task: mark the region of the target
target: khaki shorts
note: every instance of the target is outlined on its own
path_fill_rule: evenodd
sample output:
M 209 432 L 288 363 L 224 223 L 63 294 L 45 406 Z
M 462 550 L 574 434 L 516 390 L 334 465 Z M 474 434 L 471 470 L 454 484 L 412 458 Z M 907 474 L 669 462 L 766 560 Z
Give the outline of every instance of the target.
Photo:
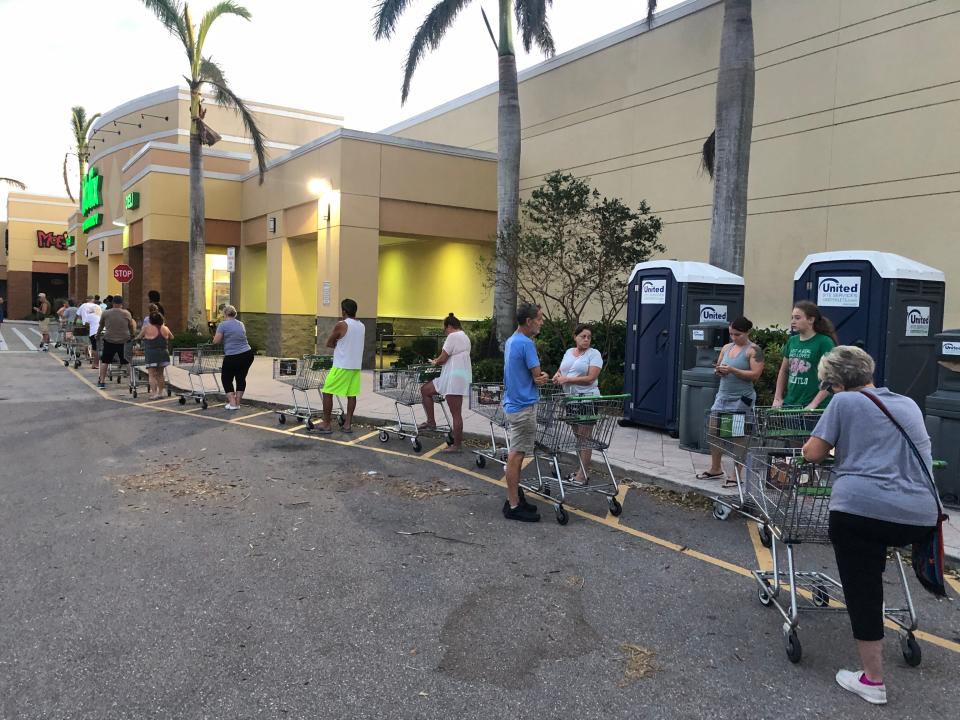
M 39 329 L 40 333 L 49 333 L 49 326 L 50 322 L 49 318 L 45 318 L 38 321 Z
M 531 455 L 534 451 L 537 432 L 537 405 L 531 405 L 515 413 L 505 413 L 510 448 L 510 452 L 517 452 Z

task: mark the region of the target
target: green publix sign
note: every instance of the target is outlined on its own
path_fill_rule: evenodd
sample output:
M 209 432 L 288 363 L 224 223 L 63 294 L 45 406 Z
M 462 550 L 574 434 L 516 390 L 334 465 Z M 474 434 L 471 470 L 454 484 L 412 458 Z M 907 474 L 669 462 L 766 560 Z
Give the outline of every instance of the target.
M 140 193 L 135 191 L 134 191 L 126 194 L 125 197 L 125 209 L 130 210 L 139 209 Z
M 102 179 L 96 167 L 90 167 L 87 174 L 82 183 L 81 213 L 84 217 L 82 228 L 83 232 L 87 233 L 92 229 L 101 225 L 103 217 L 102 213 L 92 211 L 103 205 L 102 194 Z

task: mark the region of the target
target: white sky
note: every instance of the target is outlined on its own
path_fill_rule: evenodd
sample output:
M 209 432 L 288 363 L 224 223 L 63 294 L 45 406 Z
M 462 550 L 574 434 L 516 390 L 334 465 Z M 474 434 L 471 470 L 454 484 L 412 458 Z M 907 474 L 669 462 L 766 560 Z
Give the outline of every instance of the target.
M 402 65 L 413 34 L 435 0 L 414 0 L 392 40 L 375 42 L 371 34 L 374 0 L 239 0 L 253 13 L 251 23 L 229 15 L 218 20 L 207 40 L 206 53 L 221 64 L 234 90 L 244 98 L 345 116 L 346 127 L 373 132 L 497 80 L 496 55 L 482 20 L 481 5 L 495 24 L 498 0 L 476 0 L 462 13 L 438 49 L 425 57 L 414 77 L 410 99 L 401 107 Z M 178 42 L 138 0 L 0 0 L 0 56 L 4 111 L 0 112 L 0 175 L 25 181 L 30 192 L 64 195 L 62 167 L 64 153 L 71 149 L 70 107 L 83 104 L 89 113 L 104 112 L 136 97 L 183 82 L 186 60 Z M 558 54 L 644 18 L 645 0 L 556 0 L 549 16 Z M 537 51 L 526 56 L 518 46 L 518 65 L 521 70 L 544 59 Z M 194 0 L 190 5 L 198 18 L 213 0 Z M 0 220 L 6 216 L 6 186 L 0 186 Z M 661 10 L 676 4 L 681 0 L 661 0 Z

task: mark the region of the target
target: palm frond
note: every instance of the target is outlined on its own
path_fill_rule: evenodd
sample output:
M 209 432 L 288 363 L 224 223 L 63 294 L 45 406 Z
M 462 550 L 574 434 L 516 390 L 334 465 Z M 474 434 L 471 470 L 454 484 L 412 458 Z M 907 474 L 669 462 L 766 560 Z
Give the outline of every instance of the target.
M 12 178 L 0 177 L 0 183 L 8 184 L 20 190 L 26 190 L 27 186 L 22 182 Z
M 658 0 L 647 0 L 647 12 L 646 21 L 648 28 L 652 27 L 655 12 L 657 8 Z
M 86 138 L 90 130 L 97 119 L 101 117 L 101 113 L 96 113 L 90 117 L 84 127 L 83 133 L 83 137 Z
M 253 115 L 243 100 L 230 89 L 222 70 L 212 59 L 203 58 L 201 65 L 201 81 L 211 86 L 215 101 L 220 105 L 234 110 L 240 117 L 247 133 L 252 141 L 257 159 L 260 185 L 263 183 L 266 166 L 266 137 L 259 128 Z
M 412 0 L 382 0 L 376 7 L 373 23 L 374 35 L 376 40 L 387 39 L 392 36 L 400 17 Z
M 183 16 L 183 6 L 180 0 L 143 0 L 144 6 L 153 12 L 170 33 L 179 38 L 186 44 L 186 29 Z
M 67 170 L 68 160 L 70 153 L 66 153 L 64 157 L 63 166 L 63 179 L 66 191 L 71 201 L 72 202 L 76 202 L 73 196 L 69 183 Z
M 249 21 L 252 17 L 250 11 L 244 7 L 239 5 L 232 0 L 222 0 L 218 4 L 212 7 L 206 12 L 201 20 L 196 40 L 197 53 L 202 53 L 205 39 L 208 32 L 211 26 L 216 19 L 223 15 L 235 15 Z
M 85 136 L 85 129 L 87 124 L 86 109 L 82 106 L 74 106 L 71 110 L 71 126 L 74 137 L 78 145 L 81 141 Z
M 711 180 L 714 178 L 715 158 L 716 130 L 715 129 L 705 141 L 702 147 L 701 162 L 701 167 L 702 171 L 706 172 Z
M 413 75 L 419 63 L 428 50 L 433 50 L 437 48 L 445 33 L 453 23 L 457 16 L 471 0 L 440 0 L 429 13 L 413 38 L 404 67 L 404 78 L 401 96 L 401 104 L 405 103 L 408 96 Z
M 547 6 L 552 6 L 553 0 L 516 0 L 515 7 L 515 13 L 517 24 L 525 51 L 530 52 L 534 41 L 545 55 L 552 57 L 556 52 L 554 43 L 547 19 Z

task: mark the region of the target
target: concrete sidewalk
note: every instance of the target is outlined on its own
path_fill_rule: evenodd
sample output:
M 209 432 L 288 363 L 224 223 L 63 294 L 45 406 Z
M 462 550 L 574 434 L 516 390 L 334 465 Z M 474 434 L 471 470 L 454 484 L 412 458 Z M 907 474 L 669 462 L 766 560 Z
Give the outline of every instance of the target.
M 709 456 L 680 449 L 678 440 L 670 438 L 667 433 L 651 429 L 623 427 L 617 429 L 607 454 L 612 465 L 642 481 L 676 490 L 714 496 L 720 493 L 721 482 L 696 480 L 695 475 L 709 466 Z M 247 379 L 245 399 L 259 403 L 286 407 L 292 403 L 290 387 L 273 379 L 273 358 L 258 356 L 255 360 Z M 357 404 L 356 421 L 368 424 L 396 422 L 396 414 L 393 401 L 373 392 L 373 371 L 363 371 L 362 391 Z M 944 524 L 945 553 L 955 561 L 960 561 L 960 513 L 955 513 L 954 523 Z M 464 408 L 464 432 L 477 439 L 489 438 L 490 427 L 486 418 Z M 170 367 L 170 378 L 175 387 L 186 388 L 190 385 L 187 372 L 179 367 Z M 310 391 L 310 403 L 319 409 L 320 403 L 317 393 Z M 422 408 L 416 408 L 418 420 L 424 420 Z M 724 467 L 730 472 L 730 463 L 727 459 Z M 726 490 L 723 494 L 732 495 L 735 491 Z

